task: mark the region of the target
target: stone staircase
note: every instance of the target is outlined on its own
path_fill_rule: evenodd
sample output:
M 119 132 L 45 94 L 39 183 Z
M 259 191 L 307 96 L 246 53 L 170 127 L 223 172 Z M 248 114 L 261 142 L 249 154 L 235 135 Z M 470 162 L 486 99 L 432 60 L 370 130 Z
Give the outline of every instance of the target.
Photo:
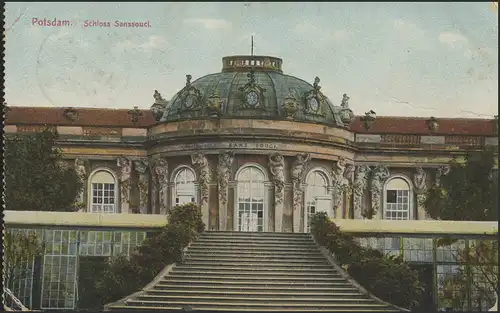
M 282 311 L 292 312 L 311 311 L 331 312 L 340 311 L 367 311 L 372 312 L 403 311 L 364 293 L 354 285 L 337 270 L 320 251 L 309 234 L 293 233 L 209 232 L 205 232 L 187 250 L 184 262 L 168 268 L 143 290 L 117 302 L 106 305 L 105 310 L 177 310 L 196 311 L 200 310 L 221 311 L 259 311 L 263 312 Z

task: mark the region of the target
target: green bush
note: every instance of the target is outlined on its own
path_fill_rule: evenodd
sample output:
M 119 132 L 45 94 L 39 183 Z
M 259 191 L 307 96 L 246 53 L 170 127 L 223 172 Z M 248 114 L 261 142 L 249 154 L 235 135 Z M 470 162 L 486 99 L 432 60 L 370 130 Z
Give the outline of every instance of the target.
M 202 215 L 200 206 L 196 204 L 192 203 L 181 205 L 177 205 L 169 211 L 168 219 L 169 225 L 174 224 L 181 224 L 193 230 L 197 233 L 200 233 L 204 231 L 205 226 L 202 220 Z
M 101 275 L 95 278 L 95 287 L 101 296 L 101 300 L 100 307 L 107 303 L 119 300 L 127 295 L 139 290 L 142 286 L 139 278 L 139 268 L 124 255 L 120 255 L 108 259 L 107 267 L 106 267 Z M 82 309 L 87 308 L 87 306 L 79 308 Z
M 370 292 L 381 299 L 395 305 L 408 308 L 415 308 L 422 292 L 421 281 L 420 283 L 418 272 L 409 267 L 409 265 L 403 261 L 401 257 L 397 257 L 386 255 L 379 251 L 371 248 L 362 247 L 352 236 L 341 232 L 339 227 L 334 223 L 330 221 L 325 213 L 316 213 L 311 220 L 311 232 L 318 243 L 333 253 L 340 264 L 346 267 L 349 274 L 361 285 Z
M 94 303 L 80 303 L 80 309 L 95 308 L 98 301 L 100 307 L 107 303 L 113 302 L 140 290 L 154 279 L 164 267 L 182 260 L 183 251 L 204 229 L 200 207 L 195 204 L 176 205 L 170 212 L 168 218 L 168 224 L 158 233 L 148 238 L 132 252 L 129 258 L 123 255 L 110 258 L 104 270 L 97 273 L 91 281 L 95 282 L 93 287 L 101 295 L 100 299 L 95 299 Z
M 103 302 L 101 293 L 99 291 L 95 286 L 95 278 L 102 276 L 108 267 L 107 262 L 107 258 L 99 256 L 79 256 L 78 273 L 78 298 L 77 307 L 95 310 L 100 310 L 101 304 Z

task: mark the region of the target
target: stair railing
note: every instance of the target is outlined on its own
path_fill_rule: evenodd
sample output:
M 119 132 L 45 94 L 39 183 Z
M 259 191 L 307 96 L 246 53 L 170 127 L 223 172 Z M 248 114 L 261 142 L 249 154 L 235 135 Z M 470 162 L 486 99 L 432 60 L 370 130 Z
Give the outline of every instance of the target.
M 4 288 L 4 295 L 7 295 L 12 301 L 19 309 L 17 310 L 14 309 L 5 305 L 5 310 L 8 311 L 30 311 L 29 309 L 25 307 L 21 301 L 15 296 L 9 288 L 5 287 Z M 4 298 L 7 299 L 7 297 Z

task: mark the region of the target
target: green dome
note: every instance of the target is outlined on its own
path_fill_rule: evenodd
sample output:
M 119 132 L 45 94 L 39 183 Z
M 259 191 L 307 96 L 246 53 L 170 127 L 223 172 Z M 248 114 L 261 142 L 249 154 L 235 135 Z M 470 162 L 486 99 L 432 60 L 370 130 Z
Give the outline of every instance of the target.
M 191 83 L 191 75 L 187 75 L 186 86 L 173 97 L 161 110 L 159 116 L 159 122 L 164 122 L 211 117 L 228 118 L 284 119 L 328 124 L 334 126 L 344 126 L 342 115 L 345 115 L 346 106 L 334 106 L 320 91 L 319 78 L 315 79 L 312 85 L 304 80 L 291 76 L 283 74 L 281 69 L 282 59 L 264 56 L 234 56 L 223 58 L 223 68 L 221 72 L 207 75 L 197 79 Z

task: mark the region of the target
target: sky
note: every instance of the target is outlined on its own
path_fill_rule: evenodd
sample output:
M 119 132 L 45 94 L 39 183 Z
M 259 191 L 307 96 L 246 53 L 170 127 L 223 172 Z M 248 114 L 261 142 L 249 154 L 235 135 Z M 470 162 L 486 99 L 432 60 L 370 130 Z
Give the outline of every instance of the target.
M 268 55 L 283 58 L 283 72 L 313 83 L 315 76 L 319 77 L 322 92 L 336 105 L 340 105 L 344 92 L 350 96 L 349 105 L 357 116 L 373 109 L 379 116 L 464 117 L 491 118 L 498 113 L 498 12 L 492 2 L 400 3 L 368 3 L 360 2 L 338 3 L 280 3 L 276 2 L 202 3 L 183 2 L 173 3 L 6 3 L 6 30 L 5 83 L 6 103 L 11 106 L 122 108 L 148 108 L 154 103 L 153 94 L 156 88 L 166 100 L 172 98 L 185 84 L 185 74 L 191 74 L 194 80 L 207 74 L 220 72 L 222 56 L 250 54 L 253 34 L 255 55 Z M 149 22 L 148 27 L 136 28 L 114 27 L 116 20 L 123 22 Z M 69 21 L 67 26 L 43 26 L 43 19 Z M 112 27 L 89 27 L 89 21 L 109 22 Z

